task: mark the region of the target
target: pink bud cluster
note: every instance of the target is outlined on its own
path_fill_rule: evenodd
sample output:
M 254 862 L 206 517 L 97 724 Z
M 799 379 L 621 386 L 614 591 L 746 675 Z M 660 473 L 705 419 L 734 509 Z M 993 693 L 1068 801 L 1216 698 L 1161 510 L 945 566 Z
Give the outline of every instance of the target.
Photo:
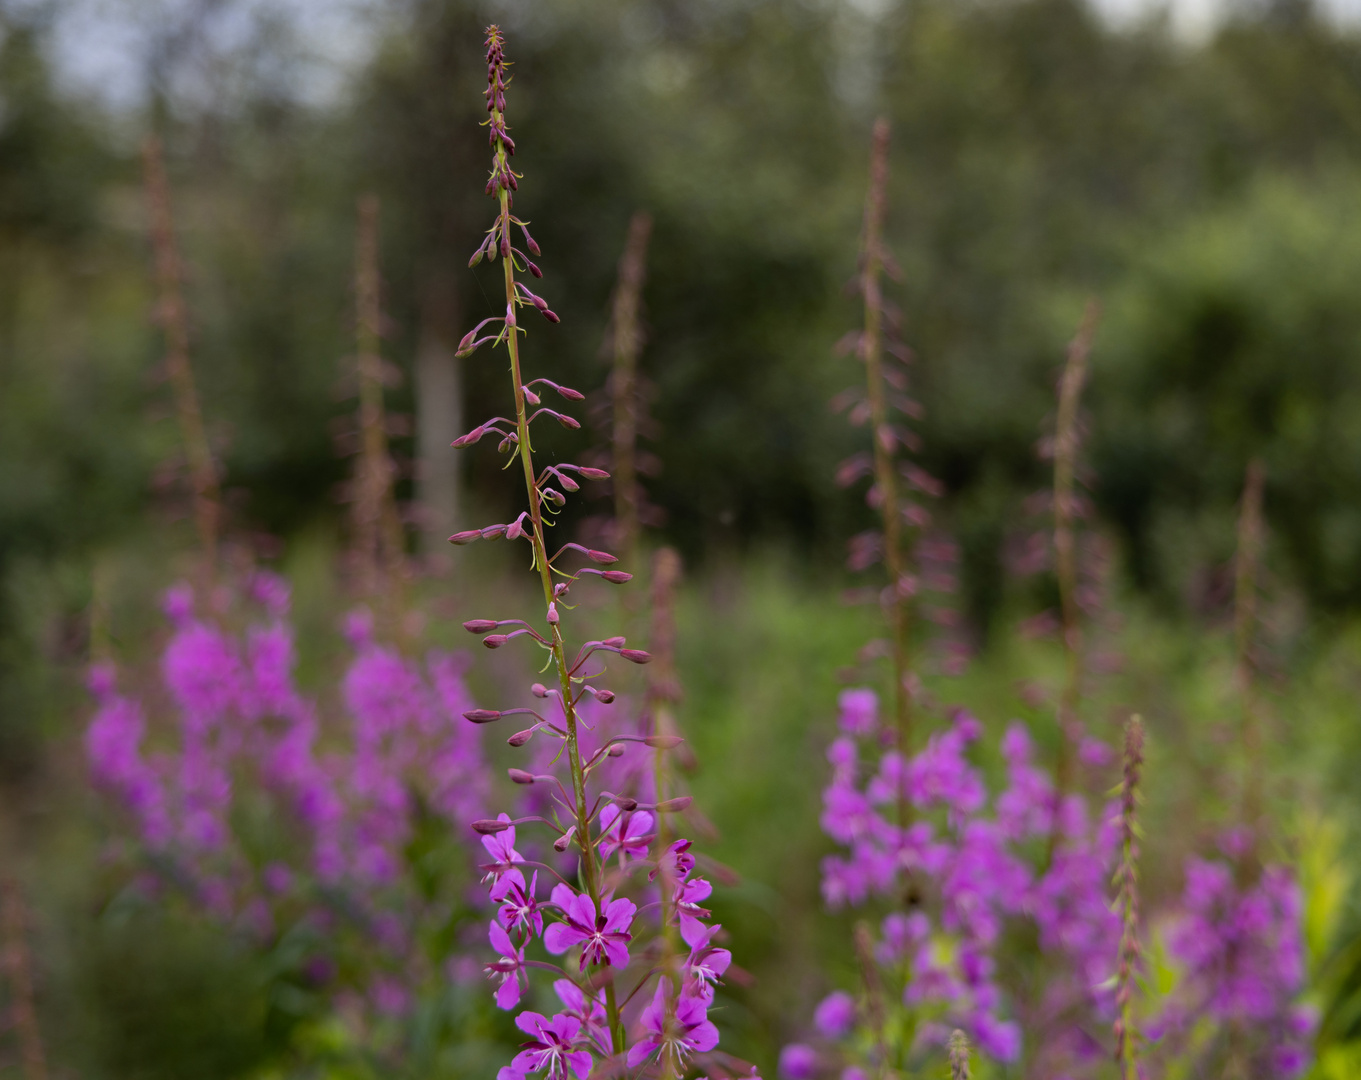
M 616 767 L 632 747 L 671 749 L 681 740 L 660 734 L 602 734 L 597 710 L 609 707 L 617 695 L 601 684 L 608 656 L 644 665 L 651 657 L 616 635 L 569 647 L 564 632 L 575 586 L 594 577 L 616 585 L 631 580 L 611 553 L 567 542 L 550 554 L 547 532 L 581 479 L 605 479 L 605 470 L 568 464 L 535 466 L 530 434 L 533 421 L 546 416 L 571 429 L 579 426 L 577 419 L 542 404 L 539 387 L 573 403 L 584 395 L 547 379 L 522 376 L 520 308 L 532 307 L 554 323 L 558 317 L 515 276 L 517 272 L 542 273 L 509 239 L 513 225 L 521 230 L 531 253 L 540 254 L 524 223 L 510 212 L 519 177 L 507 164 L 514 149 L 505 119 L 506 67 L 502 34 L 494 25 L 487 34 L 488 105 L 493 167 L 487 191 L 498 199 L 498 215 L 471 262 L 501 256 L 507 315 L 483 323 L 465 338 L 459 353 L 468 355 L 484 342 L 507 347 L 515 415 L 486 420 L 453 444 L 461 449 L 492 433 L 523 477 L 528 508 L 511 522 L 454 534 L 453 544 L 500 538 L 527 543 L 544 593 L 541 619 L 471 619 L 463 625 L 493 650 L 517 641 L 543 651 L 552 683 L 532 685 L 533 706 L 466 710 L 465 719 L 480 726 L 513 717 L 523 725 L 506 740 L 514 747 L 530 747 L 530 768 L 511 768 L 508 777 L 525 790 L 532 812 L 515 819 L 504 813 L 472 822 L 490 860 L 482 866 L 496 914 L 487 931 L 495 957 L 485 965 L 499 1007 L 517 1010 L 528 991 L 530 969 L 552 971 L 556 1012 L 520 1011 L 515 1023 L 528 1038 L 499 1080 L 541 1074 L 551 1080 L 608 1073 L 680 1077 L 701 1060 L 717 1075 L 732 1075 L 733 1066 L 716 1051 L 719 1032 L 708 1016 L 717 984 L 732 962 L 705 905 L 713 887 L 697 871 L 690 843 L 664 828 L 665 817 L 687 808 L 689 797 L 658 800 L 637 769 Z M 536 851 L 517 831 L 530 824 L 541 831 L 543 851 Z M 500 328 L 477 337 L 492 322 Z M 669 947 L 677 936 L 686 948 Z
M 342 737 L 296 685 L 288 585 L 272 575 L 258 574 L 248 584 L 252 604 L 211 617 L 198 615 L 188 586 L 170 590 L 164 606 L 173 628 L 160 660 L 160 689 L 139 699 L 119 692 L 112 664 L 95 665 L 88 682 L 99 704 L 84 736 L 89 766 L 98 785 L 127 811 L 159 886 L 176 885 L 207 914 L 269 942 L 296 925 L 312 928 L 324 954 L 340 939 L 362 943 L 358 962 L 346 962 L 379 1012 L 404 1007 L 420 965 L 418 943 L 429 917 L 407 865 L 405 851 L 422 813 L 432 812 L 452 825 L 480 812 L 487 790 L 479 734 L 459 719 L 472 705 L 458 656 L 432 652 L 422 666 L 374 640 L 366 612 L 346 621 L 354 656 L 340 686 L 349 731 Z M 242 825 L 263 803 L 271 819 L 266 840 Z

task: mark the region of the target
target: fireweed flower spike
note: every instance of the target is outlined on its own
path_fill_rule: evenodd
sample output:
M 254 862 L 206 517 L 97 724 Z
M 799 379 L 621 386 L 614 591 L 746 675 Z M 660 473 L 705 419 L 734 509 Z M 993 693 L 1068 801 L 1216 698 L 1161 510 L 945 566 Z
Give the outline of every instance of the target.
M 565 1010 L 551 1017 L 524 1011 L 515 1022 L 530 1038 L 499 1079 L 514 1080 L 539 1072 L 554 1080 L 586 1077 L 599 1061 L 612 1061 L 607 1070 L 635 1069 L 670 1077 L 691 1057 L 714 1050 L 718 1034 L 707 1016 L 715 983 L 730 965 L 730 956 L 712 942 L 719 928 L 708 923 L 709 882 L 697 877 L 688 839 L 670 840 L 662 822 L 690 804 L 688 797 L 661 798 L 640 788 L 635 798 L 610 771 L 631 749 L 668 749 L 680 740 L 660 735 L 606 736 L 597 728 L 597 709 L 608 708 L 615 694 L 599 683 L 603 659 L 612 654 L 637 665 L 652 659 L 619 637 L 587 641 L 570 652 L 566 642 L 573 586 L 595 578 L 621 585 L 631 576 L 624 570 L 596 568 L 617 562 L 614 554 L 568 543 L 551 555 L 546 530 L 581 480 L 607 479 L 604 470 L 567 464 L 535 465 L 532 435 L 536 418 L 578 427 L 576 419 L 542 403 L 548 391 L 569 404 L 583 395 L 544 378 L 526 379 L 520 350 L 527 320 L 537 314 L 558 323 L 547 302 L 516 280 L 519 273 L 541 274 L 518 244 L 539 257 L 540 249 L 512 208 L 520 177 L 509 165 L 516 149 L 506 119 L 506 92 L 510 79 L 502 33 L 492 25 L 486 37 L 488 134 L 494 158 L 486 191 L 498 201 L 497 215 L 471 261 L 501 260 L 506 314 L 487 320 L 466 337 L 459 351 L 466 356 L 483 344 L 506 347 L 515 415 L 486 421 L 454 445 L 467 446 L 495 433 L 511 467 L 519 460 L 528 506 L 512 523 L 455 534 L 452 543 L 501 538 L 528 543 L 543 592 L 543 621 L 474 619 L 464 625 L 493 649 L 517 641 L 545 650 L 554 685 L 534 684 L 535 709 L 469 709 L 470 723 L 493 723 L 508 715 L 529 715 L 536 722 L 509 737 L 510 744 L 548 752 L 510 775 L 537 808 L 516 823 L 506 814 L 472 823 L 492 861 L 482 866 L 499 912 L 488 933 L 498 958 L 487 965 L 501 1007 L 517 1006 L 525 967 L 550 967 L 570 976 L 554 985 Z M 515 828 L 533 822 L 550 829 L 552 853 L 572 852 L 575 865 L 560 872 L 561 860 L 518 835 Z M 673 924 L 689 949 L 659 965 L 655 924 Z M 622 1010 L 629 1000 L 649 1000 L 631 1040 Z M 524 955 L 537 942 L 549 956 L 568 956 L 565 970 Z M 547 899 L 536 895 L 540 868 L 559 878 Z M 643 908 L 619 892 L 639 889 Z
M 1115 877 L 1121 926 L 1116 994 L 1117 1017 L 1114 1023 L 1115 1057 L 1120 1069 L 1121 1080 L 1138 1080 L 1137 1032 L 1133 1021 L 1133 996 L 1138 967 L 1142 956 L 1138 931 L 1139 910 L 1137 882 L 1137 806 L 1143 759 L 1144 728 L 1140 717 L 1134 714 L 1126 725 L 1123 760 L 1124 770 L 1120 793 L 1120 815 L 1119 820 L 1121 859 Z
M 969 1060 L 969 1045 L 967 1037 L 963 1031 L 956 1029 L 951 1035 L 949 1043 L 949 1057 L 951 1073 L 951 1080 L 971 1080 L 971 1072 Z

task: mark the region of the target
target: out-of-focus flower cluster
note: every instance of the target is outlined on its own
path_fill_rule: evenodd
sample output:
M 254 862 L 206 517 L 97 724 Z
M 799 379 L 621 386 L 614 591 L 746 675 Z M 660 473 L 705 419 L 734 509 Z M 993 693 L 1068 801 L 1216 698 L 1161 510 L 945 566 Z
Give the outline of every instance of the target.
M 1118 860 L 1118 815 L 1113 803 L 1096 814 L 1081 795 L 1057 797 L 1051 777 L 1034 763 L 1030 736 L 1021 724 L 1012 724 L 1000 744 L 1007 784 L 993 797 L 967 753 L 982 731 L 977 720 L 963 712 L 910 760 L 877 749 L 892 739 L 881 731 L 874 692 L 855 688 L 840 696 L 840 735 L 827 750 L 833 776 L 824 793 L 823 830 L 845 850 L 823 860 L 823 894 L 830 908 L 885 906 L 873 944 L 874 986 L 894 1000 L 874 1001 L 868 989 L 857 999 L 839 990 L 823 1001 L 813 1019 L 827 1049 L 797 1043 L 785 1048 L 780 1067 L 789 1080 L 807 1080 L 842 1067 L 844 1080 L 872 1074 L 886 1055 L 895 1069 L 946 1042 L 953 1027 L 964 1029 L 980 1053 L 1006 1063 L 1025 1057 L 1045 1075 L 1077 1077 L 1107 1069 L 1121 926 L 1112 904 L 1112 875 Z M 1307 1063 L 1311 1016 L 1295 1004 L 1304 979 L 1298 892 L 1286 868 L 1268 868 L 1252 887 L 1239 887 L 1227 866 L 1191 859 L 1181 908 L 1165 918 L 1175 990 L 1146 1011 L 1154 1013 L 1145 1032 L 1166 1055 L 1202 1054 L 1230 1030 L 1243 1031 L 1256 1060 L 1270 1063 L 1269 1075 L 1296 1076 Z M 1080 753 L 1087 765 L 1104 765 L 1112 755 L 1105 745 L 1086 739 Z M 1034 941 L 1039 955 L 1022 956 L 1024 941 Z M 884 1010 L 896 1011 L 900 1023 L 884 1022 Z
M 344 628 L 353 653 L 339 689 L 344 716 L 329 717 L 294 684 L 295 653 L 287 584 L 270 574 L 256 574 L 235 609 L 209 617 L 196 612 L 191 588 L 170 589 L 163 606 L 173 628 L 160 659 L 159 686 L 142 700 L 118 691 L 116 669 L 109 663 L 94 666 L 88 682 L 99 705 L 84 737 L 89 765 L 97 785 L 126 810 L 146 871 L 140 882 L 151 891 L 179 890 L 201 911 L 265 943 L 299 932 L 316 944 L 308 968 L 313 981 L 337 992 L 359 993 L 379 1013 L 402 1012 L 416 980 L 447 977 L 425 945 L 433 930 L 450 927 L 469 905 L 458 893 L 432 896 L 411 865 L 411 853 L 429 833 L 465 838 L 467 821 L 481 812 L 487 779 L 477 730 L 461 719 L 472 703 L 462 677 L 463 658 L 431 651 L 422 665 L 376 640 L 366 611 L 350 615 Z M 463 849 L 464 880 L 471 882 L 470 850 Z

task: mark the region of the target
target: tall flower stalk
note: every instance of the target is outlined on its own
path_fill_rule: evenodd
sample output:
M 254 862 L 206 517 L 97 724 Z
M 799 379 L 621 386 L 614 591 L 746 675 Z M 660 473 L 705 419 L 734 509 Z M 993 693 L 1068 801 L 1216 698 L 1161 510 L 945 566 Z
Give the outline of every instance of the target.
M 531 688 L 548 715 L 531 708 L 467 711 L 466 718 L 480 724 L 518 714 L 534 721 L 507 741 L 518 748 L 536 737 L 559 741 L 552 762 L 565 761 L 567 777 L 512 768 L 510 778 L 519 785 L 540 785 L 552 795 L 546 814 L 474 822 L 493 861 L 485 866 L 491 899 L 500 906 L 488 936 L 500 958 L 487 965 L 501 1008 L 518 1006 L 530 968 L 546 968 L 561 975 L 553 987 L 565 1010 L 551 1017 L 523 1010 L 515 1022 L 530 1037 L 500 1080 L 544 1072 L 553 1080 L 572 1074 L 584 1080 L 598 1056 L 613 1061 L 613 1068 L 650 1069 L 663 1076 L 682 1075 L 692 1057 L 714 1051 L 719 1035 L 706 1014 L 731 955 L 713 942 L 720 928 L 706 924 L 709 882 L 692 876 L 697 861 L 686 838 L 663 844 L 658 820 L 689 805 L 685 796 L 646 803 L 616 790 L 589 790 L 609 781 L 609 765 L 636 744 L 655 750 L 670 748 L 680 740 L 664 735 L 617 736 L 590 750 L 583 749 L 584 706 L 610 705 L 615 693 L 599 685 L 604 653 L 643 665 L 650 654 L 628 647 L 624 637 L 586 641 L 569 654 L 564 625 L 570 616 L 569 590 L 589 574 L 620 585 L 632 576 L 618 569 L 566 569 L 567 559 L 581 556 L 598 566 L 617 563 L 616 556 L 568 542 L 550 556 L 547 529 L 581 479 L 607 479 L 606 471 L 570 464 L 536 465 L 532 437 L 534 422 L 547 417 L 573 429 L 579 421 L 542 403 L 541 393 L 552 392 L 570 402 L 584 395 L 544 377 L 526 380 L 522 363 L 523 316 L 534 309 L 552 324 L 560 319 L 518 276 L 543 276 L 529 256 L 541 251 L 512 207 L 520 176 L 509 165 L 516 148 L 506 122 L 506 89 L 510 79 L 501 31 L 492 25 L 486 39 L 488 130 L 494 160 L 486 191 L 498 201 L 497 215 L 469 263 L 501 259 L 505 290 L 505 315 L 484 319 L 459 345 L 466 356 L 485 343 L 507 348 L 514 416 L 491 418 L 454 442 L 460 448 L 495 433 L 512 469 L 519 461 L 528 506 L 513 522 L 459 533 L 449 539 L 456 544 L 499 538 L 527 541 L 542 589 L 542 619 L 471 620 L 463 625 L 493 649 L 526 637 L 544 651 L 556 685 Z M 629 886 L 644 868 L 649 882 L 644 910 L 656 913 L 663 929 L 674 924 L 689 951 L 674 968 L 669 956 L 645 966 L 631 989 L 620 983 L 638 955 L 650 962 L 657 951 L 643 939 L 639 906 L 616 892 Z M 555 853 L 572 852 L 570 869 L 526 857 L 516 849 L 516 827 L 528 824 L 547 826 Z M 577 962 L 566 967 L 526 958 L 526 948 L 538 939 L 549 955 L 577 954 Z M 655 992 L 628 1032 L 624 1008 L 656 978 Z M 558 880 L 547 901 L 537 896 L 540 871 Z M 517 229 L 529 254 L 512 243 Z
M 30 952 L 28 946 L 28 918 L 20 884 L 16 878 L 6 873 L 0 875 L 0 970 L 9 986 L 9 1021 L 18 1038 L 22 1080 L 47 1080 L 46 1056 L 34 1004 L 35 995 Z
M 382 317 L 379 260 L 379 200 L 369 194 L 359 199 L 355 265 L 355 282 L 359 447 L 352 494 L 352 514 L 358 590 L 365 599 L 384 599 L 391 607 L 403 576 L 404 552 L 402 528 L 394 496 L 395 467 L 388 449 L 388 419 L 383 401 L 384 375 L 380 346 Z
M 912 752 L 912 696 L 909 649 L 910 599 L 915 590 L 904 553 L 902 508 L 899 501 L 896 448 L 905 439 L 890 421 L 890 407 L 884 357 L 884 299 L 882 286 L 886 252 L 883 239 L 888 171 L 889 122 L 880 117 L 874 125 L 860 272 L 860 286 L 864 307 L 864 329 L 859 340 L 859 354 L 865 368 L 865 386 L 872 440 L 874 491 L 882 523 L 882 555 L 889 583 L 882 599 L 890 627 L 894 711 L 898 751 L 903 755 Z
M 204 558 L 204 572 L 210 580 L 214 572 L 221 521 L 221 506 L 218 471 L 205 430 L 201 409 L 190 363 L 188 321 L 182 291 L 183 269 L 175 237 L 169 190 L 160 140 L 150 135 L 143 144 L 144 184 L 150 219 L 158 295 L 157 316 L 165 338 L 165 364 L 174 394 L 176 411 L 188 467 L 194 517 Z
M 623 559 L 634 566 L 638 554 L 641 494 L 638 477 L 637 447 L 640 413 L 637 365 L 642 343 L 640 319 L 641 294 L 646 272 L 646 256 L 653 222 L 649 214 L 638 210 L 631 218 L 624 252 L 620 260 L 612 313 L 613 370 L 611 382 L 612 398 L 612 482 L 614 495 L 615 531 L 614 541 Z
M 1138 844 L 1137 806 L 1143 761 L 1144 728 L 1140 717 L 1134 714 L 1126 724 L 1119 820 L 1121 858 L 1115 876 L 1121 928 L 1116 994 L 1117 1017 L 1113 1026 L 1116 1044 L 1115 1057 L 1120 1069 L 1121 1080 L 1138 1080 L 1138 1034 L 1134 1024 L 1133 1009 L 1135 982 L 1142 953 L 1138 934 L 1139 907 L 1137 873 Z
M 1055 568 L 1059 591 L 1062 638 L 1065 654 L 1065 679 L 1058 706 L 1059 739 L 1056 772 L 1056 795 L 1061 801 L 1072 785 L 1073 753 L 1084 664 L 1084 653 L 1078 590 L 1078 565 L 1075 520 L 1077 516 L 1076 473 L 1081 437 L 1078 408 L 1087 373 L 1088 362 L 1100 312 L 1095 300 L 1089 302 L 1078 330 L 1069 345 L 1060 385 L 1054 443 L 1053 501 Z
M 1255 639 L 1257 624 L 1258 583 L 1265 536 L 1263 509 L 1264 470 L 1260 459 L 1253 459 L 1247 467 L 1238 523 L 1235 561 L 1234 622 L 1235 652 L 1235 681 L 1240 703 L 1240 736 L 1247 763 L 1243 778 L 1241 805 L 1242 821 L 1252 834 L 1254 851 L 1259 840 L 1256 836 L 1262 814 L 1261 791 L 1263 785 L 1261 720 L 1257 701 Z

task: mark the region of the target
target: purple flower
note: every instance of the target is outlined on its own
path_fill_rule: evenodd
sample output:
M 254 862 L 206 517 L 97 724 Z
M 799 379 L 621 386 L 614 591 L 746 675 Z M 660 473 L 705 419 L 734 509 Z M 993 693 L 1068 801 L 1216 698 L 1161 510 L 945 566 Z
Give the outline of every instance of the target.
M 654 822 L 653 814 L 645 811 L 622 812 L 615 803 L 608 803 L 600 813 L 601 836 L 599 840 L 602 858 L 608 860 L 616 851 L 620 851 L 628 858 L 636 859 L 646 856 L 652 836 L 651 832 Z
M 554 981 L 554 989 L 563 1005 L 565 1014 L 579 1020 L 586 1036 L 591 1039 L 600 1047 L 608 1046 L 607 1015 L 601 1002 L 599 992 L 588 995 L 574 983 L 566 978 Z
M 693 920 L 689 925 L 682 927 L 682 936 L 692 950 L 685 963 L 686 978 L 684 992 L 707 1002 L 711 1002 L 714 994 L 714 986 L 729 967 L 732 959 L 730 951 L 713 945 L 712 940 L 720 930 L 720 926 L 706 927 Z
M 688 939 L 688 935 L 695 934 L 703 931 L 704 927 L 700 920 L 709 916 L 710 912 L 700 906 L 700 902 L 708 898 L 712 892 L 712 884 L 706 880 L 698 878 L 684 881 L 675 889 L 674 902 L 682 935 Z
M 548 1080 L 565 1080 L 569 1071 L 581 1080 L 586 1080 L 593 1064 L 592 1056 L 588 1050 L 576 1048 L 582 1023 L 574 1017 L 562 1013 L 548 1018 L 538 1013 L 527 1011 L 516 1017 L 516 1025 L 531 1037 L 512 1061 L 511 1070 L 521 1077 L 531 1073 L 546 1072 Z
M 623 968 L 630 962 L 626 944 L 632 939 L 629 930 L 637 905 L 623 898 L 605 902 L 603 912 L 598 915 L 595 905 L 589 895 L 576 893 L 565 884 L 557 884 L 551 894 L 553 902 L 562 910 L 565 920 L 547 927 L 543 936 L 545 946 L 552 954 L 561 954 L 574 945 L 583 945 L 578 969 L 583 970 L 591 963 Z
M 640 1021 L 645 1035 L 628 1050 L 627 1065 L 633 1069 L 660 1051 L 670 1056 L 681 1072 L 688 1054 L 712 1050 L 719 1042 L 717 1027 L 708 1020 L 706 1004 L 698 999 L 683 995 L 676 1001 L 673 1014 L 670 1001 L 671 983 L 663 977 L 659 982 L 652 1001 L 643 1011 Z
M 503 928 L 495 921 L 489 924 L 489 939 L 492 946 L 500 955 L 500 959 L 484 966 L 488 975 L 497 985 L 495 996 L 498 1007 L 508 1011 L 517 1005 L 521 996 L 521 981 L 528 982 L 524 967 L 525 961 L 524 950 L 515 946 Z
M 523 858 L 515 849 L 516 835 L 515 826 L 510 826 L 500 832 L 482 837 L 482 844 L 494 861 L 489 864 L 484 864 L 480 867 L 485 873 L 483 882 L 493 881 L 513 868 L 515 864 L 524 862 Z M 501 812 L 496 820 L 507 823 L 512 819 L 506 814 Z
M 846 1035 L 855 1023 L 856 1009 L 854 1000 L 846 992 L 838 991 L 828 996 L 819 1004 L 814 1013 L 814 1024 L 823 1035 L 830 1039 L 838 1039 Z
M 787 1045 L 780 1052 L 778 1063 L 778 1074 L 786 1080 L 812 1080 L 817 1068 L 817 1056 L 812 1047 L 796 1043 Z
M 490 898 L 501 905 L 497 913 L 497 919 L 508 932 L 519 928 L 525 935 L 543 936 L 543 918 L 535 896 L 537 888 L 537 870 L 533 874 L 528 888 L 521 870 L 511 869 L 500 877 L 493 885 L 490 891 Z
M 876 693 L 870 688 L 853 688 L 842 691 L 838 699 L 838 721 L 841 729 L 851 735 L 868 736 L 873 734 L 877 725 L 878 702 Z

